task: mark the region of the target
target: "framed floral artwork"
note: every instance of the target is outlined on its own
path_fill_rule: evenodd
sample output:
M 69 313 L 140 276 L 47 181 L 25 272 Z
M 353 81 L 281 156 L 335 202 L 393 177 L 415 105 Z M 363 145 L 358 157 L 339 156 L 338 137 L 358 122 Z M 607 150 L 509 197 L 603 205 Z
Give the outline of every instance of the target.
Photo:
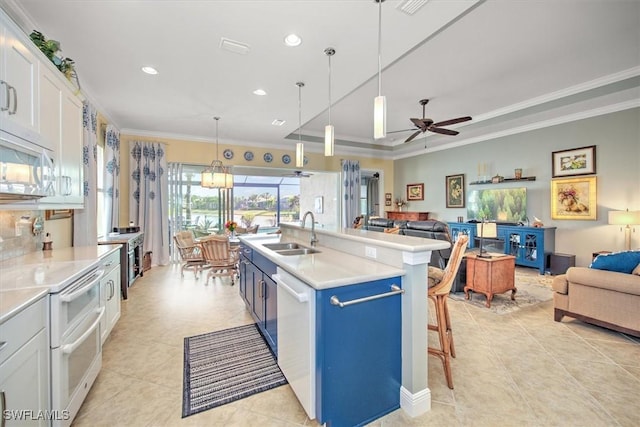
M 458 174 L 456 175 L 446 176 L 446 208 L 464 208 L 465 206 L 464 174 Z
M 586 220 L 597 220 L 597 177 L 590 177 L 559 179 L 553 179 L 551 182 L 551 219 Z
M 408 185 L 407 186 L 407 199 L 408 201 L 417 200 L 424 200 L 424 184 L 410 184 Z
M 555 178 L 561 177 L 594 174 L 596 173 L 596 145 L 572 149 L 552 152 L 552 177 Z

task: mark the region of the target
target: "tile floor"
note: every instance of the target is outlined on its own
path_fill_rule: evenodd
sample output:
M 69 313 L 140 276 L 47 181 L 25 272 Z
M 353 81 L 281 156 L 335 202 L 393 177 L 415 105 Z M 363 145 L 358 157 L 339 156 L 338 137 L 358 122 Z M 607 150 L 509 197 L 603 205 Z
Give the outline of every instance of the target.
M 552 301 L 504 315 L 498 315 L 460 301 L 449 300 L 457 354 L 453 361 L 454 391 L 447 388 L 439 358 L 429 357 L 429 384 L 432 394 L 432 410 L 421 417 L 410 418 L 399 409 L 371 424 L 379 426 L 639 426 L 640 420 L 640 340 L 568 319 L 560 323 L 552 322 Z M 289 386 L 283 386 L 181 420 L 183 345 L 184 337 L 251 323 L 252 319 L 238 294 L 237 286 L 231 287 L 228 281 L 205 284 L 204 278 L 195 279 L 188 271 L 182 279 L 176 266 L 153 268 L 129 290 L 129 300 L 122 302 L 122 316 L 104 346 L 103 368 L 73 424 L 78 426 L 304 426 L 318 424 L 307 418 Z

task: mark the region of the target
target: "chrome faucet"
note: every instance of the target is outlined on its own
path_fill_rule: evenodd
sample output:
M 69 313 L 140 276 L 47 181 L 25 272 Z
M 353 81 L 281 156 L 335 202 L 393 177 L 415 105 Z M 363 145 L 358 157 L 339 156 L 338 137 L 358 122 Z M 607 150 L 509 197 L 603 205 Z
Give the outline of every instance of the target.
M 311 236 L 310 245 L 314 248 L 317 242 L 318 242 L 315 231 L 315 219 L 314 214 L 310 211 L 308 211 L 304 213 L 302 220 L 302 228 L 305 228 L 305 226 L 307 215 L 311 215 Z

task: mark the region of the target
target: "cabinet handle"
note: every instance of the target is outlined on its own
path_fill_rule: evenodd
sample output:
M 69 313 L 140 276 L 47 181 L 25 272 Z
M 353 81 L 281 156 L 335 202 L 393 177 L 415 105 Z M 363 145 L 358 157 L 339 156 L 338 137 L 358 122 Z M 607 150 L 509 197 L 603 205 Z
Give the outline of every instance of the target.
M 1 351 L 5 348 L 8 343 L 9 342 L 3 341 L 1 342 L 0 343 L 0 351 Z
M 264 298 L 264 286 L 266 282 L 263 280 L 261 280 L 258 282 L 259 286 L 258 290 L 259 298 Z
M 9 110 L 10 102 L 10 86 L 6 81 L 2 80 L 0 80 L 0 84 L 4 85 L 5 87 L 5 105 L 1 107 L 0 106 L 0 111 L 5 111 Z
M 345 302 L 341 302 L 338 297 L 334 295 L 330 298 L 330 302 L 332 305 L 336 305 L 342 308 L 351 305 L 366 302 L 399 294 L 403 294 L 405 291 L 396 285 L 395 284 L 391 286 L 392 291 L 385 293 L 361 298 Z
M 9 115 L 13 115 L 16 114 L 18 106 L 17 92 L 14 86 L 9 86 L 9 91 L 13 91 L 14 95 L 13 100 L 14 98 L 14 108 L 9 111 Z M 9 102 L 7 106 L 11 105 L 9 104 Z

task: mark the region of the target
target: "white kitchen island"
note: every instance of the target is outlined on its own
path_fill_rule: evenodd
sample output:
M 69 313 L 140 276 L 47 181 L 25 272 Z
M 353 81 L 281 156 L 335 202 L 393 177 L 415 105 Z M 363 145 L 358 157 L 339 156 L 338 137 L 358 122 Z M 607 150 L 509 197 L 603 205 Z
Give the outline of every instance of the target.
M 427 326 L 428 313 L 426 276 L 428 263 L 432 250 L 447 248 L 449 244 L 442 241 L 351 229 L 316 229 L 318 253 L 311 255 L 283 256 L 267 249 L 263 245 L 276 242 L 297 242 L 309 247 L 311 239 L 311 230 L 303 228 L 296 224 L 281 224 L 282 235 L 264 235 L 242 236 L 242 242 L 260 253 L 285 271 L 318 291 L 394 277 L 401 277 L 404 294 L 401 298 L 401 349 L 402 359 L 400 397 L 400 405 L 409 416 L 416 416 L 430 410 L 431 398 L 427 380 Z

